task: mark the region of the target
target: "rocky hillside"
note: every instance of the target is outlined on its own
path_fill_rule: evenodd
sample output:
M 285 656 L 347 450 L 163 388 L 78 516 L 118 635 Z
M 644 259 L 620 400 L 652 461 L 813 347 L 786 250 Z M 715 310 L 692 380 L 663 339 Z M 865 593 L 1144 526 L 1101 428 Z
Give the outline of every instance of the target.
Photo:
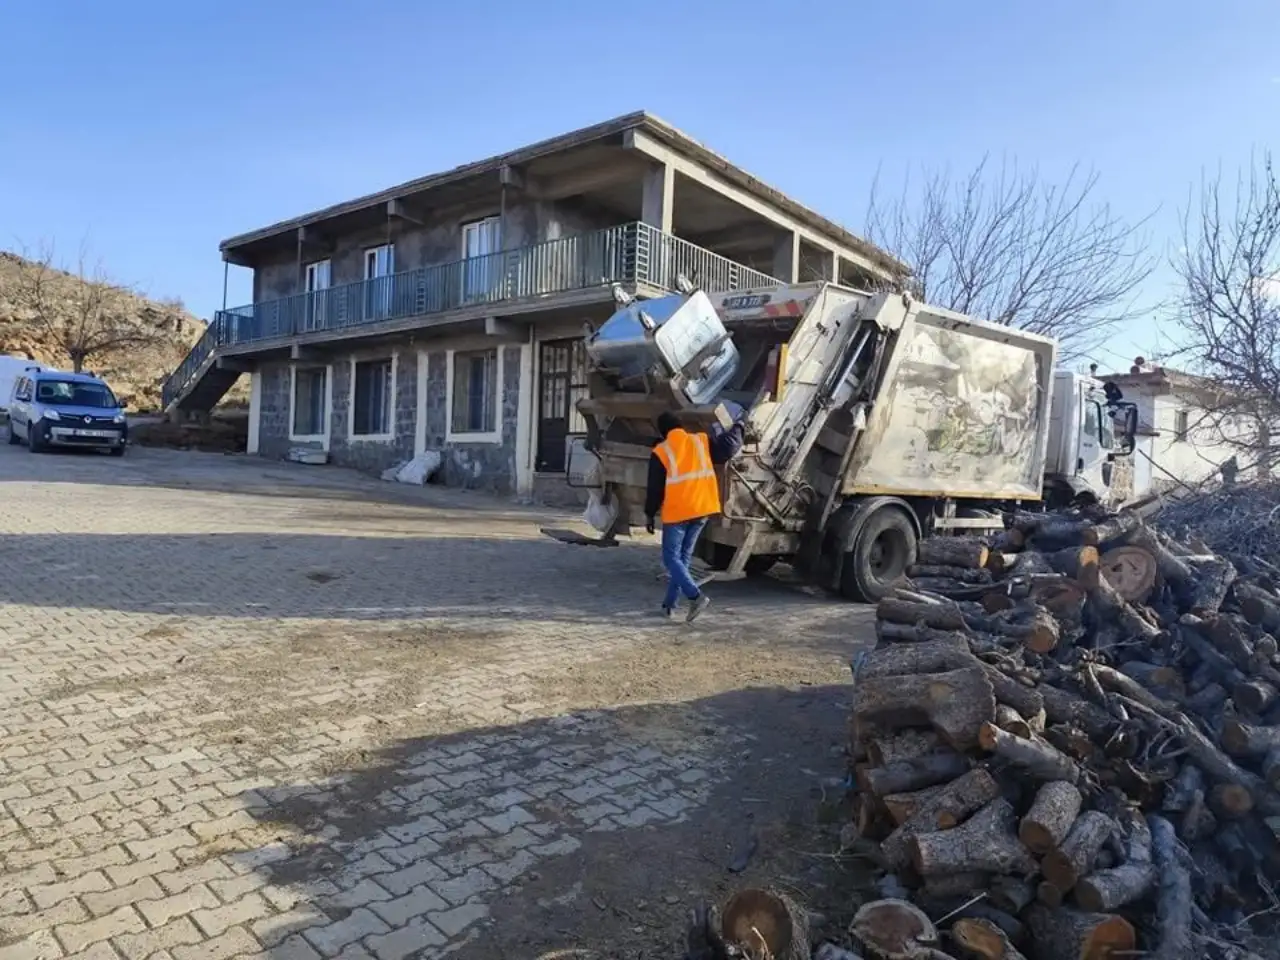
M 135 325 L 146 334 L 143 343 L 88 360 L 84 367 L 103 377 L 131 409 L 140 411 L 159 410 L 162 384 L 171 371 L 175 369 L 205 330 L 206 322 L 188 313 L 180 303 L 154 300 L 123 291 L 119 296 L 123 323 Z M 0 354 L 25 357 L 63 369 L 73 369 L 69 356 L 44 325 L 33 320 L 28 304 L 30 271 L 39 266 L 13 253 L 0 251 Z M 48 275 L 50 291 L 47 300 L 67 314 L 57 316 L 57 322 L 73 323 L 76 309 L 85 299 L 86 282 L 74 275 L 51 270 Z M 240 384 L 228 400 L 247 392 Z

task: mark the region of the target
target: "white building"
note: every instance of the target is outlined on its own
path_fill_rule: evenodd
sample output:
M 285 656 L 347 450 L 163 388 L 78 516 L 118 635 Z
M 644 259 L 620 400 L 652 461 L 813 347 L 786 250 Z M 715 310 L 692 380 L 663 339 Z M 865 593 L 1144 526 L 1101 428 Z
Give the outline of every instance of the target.
M 1219 413 L 1224 407 L 1222 390 L 1212 380 L 1159 366 L 1135 364 L 1127 374 L 1098 375 L 1105 381 L 1113 382 L 1123 391 L 1124 399 L 1138 404 L 1138 426 L 1133 461 L 1131 496 L 1140 496 L 1152 490 L 1168 490 L 1181 482 L 1194 484 L 1218 472 L 1235 456 L 1241 481 L 1258 475 L 1257 461 L 1268 435 L 1255 416 Z

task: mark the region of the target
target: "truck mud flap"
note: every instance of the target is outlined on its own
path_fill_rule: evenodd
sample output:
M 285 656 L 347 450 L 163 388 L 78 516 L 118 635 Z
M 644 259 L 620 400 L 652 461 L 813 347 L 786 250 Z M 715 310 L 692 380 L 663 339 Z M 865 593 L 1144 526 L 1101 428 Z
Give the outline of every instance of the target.
M 552 528 L 544 527 L 539 530 L 544 535 L 559 542 L 577 546 L 610 547 L 618 547 L 618 540 L 614 537 L 608 535 L 597 538 L 590 537 L 580 532 L 566 528 Z

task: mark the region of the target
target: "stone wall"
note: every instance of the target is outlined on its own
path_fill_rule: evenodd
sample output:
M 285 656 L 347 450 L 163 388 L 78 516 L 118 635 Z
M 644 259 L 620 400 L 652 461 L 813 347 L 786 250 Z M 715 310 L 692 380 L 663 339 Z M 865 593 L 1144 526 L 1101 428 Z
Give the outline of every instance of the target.
M 333 463 L 372 473 L 379 473 L 389 467 L 408 460 L 413 457 L 416 416 L 417 369 L 415 353 L 406 347 L 394 352 L 394 391 L 392 399 L 392 439 L 368 439 L 351 435 L 352 397 L 352 362 L 350 356 L 334 359 L 333 417 L 330 426 L 330 459 Z M 390 355 L 387 351 L 356 354 L 356 361 L 386 358 Z
M 259 454 L 273 458 L 283 458 L 289 449 L 290 416 L 289 395 L 291 380 L 289 364 L 264 364 L 261 369 L 261 396 L 259 430 Z
M 519 421 L 521 349 L 519 345 L 497 345 L 501 355 L 500 407 L 501 433 L 499 442 L 447 442 L 447 350 L 435 348 L 424 355 L 427 366 L 425 408 L 425 449 L 442 451 L 444 463 L 439 480 L 447 485 L 509 494 L 516 491 L 516 438 Z M 392 439 L 368 440 L 350 436 L 352 372 L 351 355 L 332 357 L 333 392 L 330 425 L 330 462 L 375 474 L 413 457 L 418 413 L 419 353 L 406 343 L 396 351 L 393 411 L 394 435 Z M 289 364 L 263 364 L 259 453 L 270 458 L 284 458 L 289 450 L 290 382 Z M 358 359 L 374 359 L 378 354 L 364 353 Z

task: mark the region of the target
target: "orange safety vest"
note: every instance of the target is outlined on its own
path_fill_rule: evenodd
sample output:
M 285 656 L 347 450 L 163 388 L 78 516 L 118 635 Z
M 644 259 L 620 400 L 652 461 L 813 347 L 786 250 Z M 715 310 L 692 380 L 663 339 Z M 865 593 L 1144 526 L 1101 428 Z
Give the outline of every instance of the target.
M 719 486 L 713 467 L 708 436 L 704 433 L 692 434 L 680 428 L 675 428 L 667 435 L 666 439 L 655 446 L 654 451 L 665 468 L 666 480 L 661 512 L 662 524 L 674 524 L 719 513 L 721 509 Z

